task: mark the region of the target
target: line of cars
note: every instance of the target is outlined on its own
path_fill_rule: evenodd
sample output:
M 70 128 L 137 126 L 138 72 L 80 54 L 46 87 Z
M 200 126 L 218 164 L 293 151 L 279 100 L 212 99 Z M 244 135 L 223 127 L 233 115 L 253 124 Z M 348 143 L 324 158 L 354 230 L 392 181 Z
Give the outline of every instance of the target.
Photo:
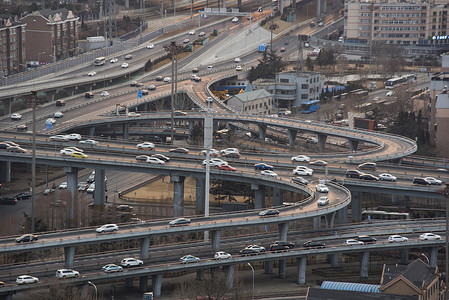
M 0 149 L 7 149 L 5 150 L 9 152 L 20 153 L 27 153 L 27 150 L 23 148 L 18 144 L 14 142 L 10 141 L 2 141 L 4 142 L 0 142 Z

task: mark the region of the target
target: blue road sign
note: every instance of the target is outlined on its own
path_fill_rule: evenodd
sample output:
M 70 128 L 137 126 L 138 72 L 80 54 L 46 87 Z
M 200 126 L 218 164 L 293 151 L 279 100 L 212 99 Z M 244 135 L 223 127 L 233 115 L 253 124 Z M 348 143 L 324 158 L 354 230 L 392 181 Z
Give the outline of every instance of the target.
M 142 91 L 138 91 L 137 96 L 138 94 L 138 98 L 142 98 Z

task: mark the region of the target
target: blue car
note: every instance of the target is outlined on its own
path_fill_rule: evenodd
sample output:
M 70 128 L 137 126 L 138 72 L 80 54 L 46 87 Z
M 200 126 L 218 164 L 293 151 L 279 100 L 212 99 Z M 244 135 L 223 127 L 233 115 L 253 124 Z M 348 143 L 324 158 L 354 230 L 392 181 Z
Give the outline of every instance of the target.
M 109 264 L 104 266 L 103 265 L 102 270 L 107 273 L 115 272 L 119 272 L 123 271 L 123 268 L 120 266 L 113 264 Z
M 182 263 L 186 264 L 187 263 L 195 262 L 199 262 L 200 260 L 201 259 L 192 255 L 186 255 L 182 257 L 181 257 L 179 261 Z
M 260 164 L 255 164 L 254 167 L 256 170 L 269 170 L 273 171 L 274 169 L 274 167 L 270 165 L 268 165 L 264 163 L 258 163 Z

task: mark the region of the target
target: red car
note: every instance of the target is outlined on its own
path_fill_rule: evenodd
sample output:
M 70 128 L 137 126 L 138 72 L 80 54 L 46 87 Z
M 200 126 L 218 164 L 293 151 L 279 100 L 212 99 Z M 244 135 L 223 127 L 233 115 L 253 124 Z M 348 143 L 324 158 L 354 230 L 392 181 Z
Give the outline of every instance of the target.
M 285 52 L 286 50 L 286 48 L 285 47 L 281 47 L 280 50 L 280 52 Z
M 232 167 L 228 165 L 222 165 L 218 167 L 218 170 L 232 171 L 236 171 L 236 168 Z

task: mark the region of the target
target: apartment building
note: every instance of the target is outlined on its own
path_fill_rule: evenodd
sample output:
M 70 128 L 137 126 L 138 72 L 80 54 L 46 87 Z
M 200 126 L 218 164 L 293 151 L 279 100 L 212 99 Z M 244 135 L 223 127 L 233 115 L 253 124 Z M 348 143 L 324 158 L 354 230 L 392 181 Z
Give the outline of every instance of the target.
M 228 105 L 241 113 L 254 115 L 257 114 L 267 115 L 271 114 L 273 104 L 272 95 L 264 89 L 260 89 L 258 90 L 241 93 L 232 96 L 226 100 L 227 105 Z
M 0 60 L 1 76 L 7 76 L 26 69 L 25 54 L 26 56 L 25 41 L 25 26 L 27 25 L 22 22 L 15 16 L 2 14 L 0 17 Z
M 354 50 L 369 51 L 369 43 L 376 44 L 392 44 L 400 46 L 404 49 L 404 54 L 410 56 L 415 56 L 433 54 L 439 54 L 449 50 L 449 33 L 447 29 L 449 5 L 447 1 L 436 1 L 398 0 L 375 0 L 369 1 L 351 0 L 345 2 L 344 32 L 345 42 L 347 50 Z
M 26 24 L 26 38 L 27 44 L 26 55 L 26 59 L 30 65 L 39 65 L 48 63 L 75 55 L 78 50 L 78 36 L 79 26 L 78 22 L 79 18 L 70 11 L 64 8 L 56 10 L 43 10 L 34 12 L 21 18 L 21 21 Z

